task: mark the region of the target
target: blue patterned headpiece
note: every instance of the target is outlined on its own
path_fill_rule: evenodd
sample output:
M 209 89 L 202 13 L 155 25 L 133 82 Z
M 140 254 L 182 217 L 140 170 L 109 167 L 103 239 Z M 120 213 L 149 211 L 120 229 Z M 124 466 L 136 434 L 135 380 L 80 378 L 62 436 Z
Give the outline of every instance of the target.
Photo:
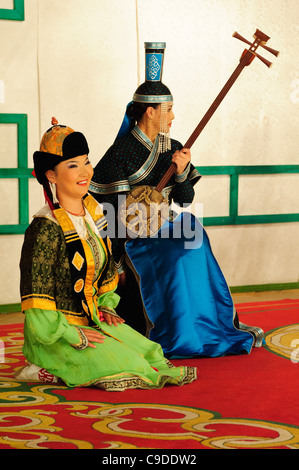
M 170 91 L 162 82 L 164 55 L 166 44 L 165 42 L 144 42 L 145 50 L 145 82 L 137 88 L 133 97 L 133 101 L 144 103 L 152 103 L 173 102 L 173 97 Z
M 164 54 L 166 46 L 166 42 L 144 42 L 145 50 L 145 82 L 138 87 L 133 96 L 133 101 L 128 104 L 124 118 L 116 139 L 126 136 L 133 128 L 135 124 L 135 120 L 130 115 L 128 111 L 134 102 L 150 104 L 158 104 L 162 103 L 173 102 L 173 97 L 169 89 L 161 82 L 163 71 Z

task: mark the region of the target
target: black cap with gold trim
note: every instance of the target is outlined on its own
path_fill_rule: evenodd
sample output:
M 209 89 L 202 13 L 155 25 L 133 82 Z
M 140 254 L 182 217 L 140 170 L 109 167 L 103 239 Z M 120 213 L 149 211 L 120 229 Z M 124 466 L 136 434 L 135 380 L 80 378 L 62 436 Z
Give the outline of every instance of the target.
M 43 185 L 47 179 L 45 174 L 48 170 L 52 169 L 61 162 L 80 155 L 84 155 L 89 153 L 88 145 L 85 136 L 80 132 L 76 132 L 70 127 L 63 125 L 59 125 L 56 119 L 52 117 L 52 127 L 46 131 L 42 138 L 39 151 L 34 152 L 33 158 L 34 162 L 34 169 L 35 175 L 39 183 Z

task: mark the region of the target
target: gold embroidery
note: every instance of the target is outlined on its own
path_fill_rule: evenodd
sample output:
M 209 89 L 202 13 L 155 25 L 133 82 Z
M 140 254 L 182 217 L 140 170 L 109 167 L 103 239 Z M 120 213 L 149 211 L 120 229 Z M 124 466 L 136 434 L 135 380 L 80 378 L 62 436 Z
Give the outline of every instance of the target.
M 78 271 L 80 271 L 84 263 L 84 259 L 80 254 L 79 252 L 76 252 L 73 258 L 72 263 L 75 266 Z
M 35 295 L 37 296 L 31 295 L 33 296 L 29 296 L 26 298 L 22 298 L 21 304 L 21 308 L 23 312 L 28 309 L 35 308 L 43 309 L 48 310 L 56 310 L 56 303 L 55 301 L 45 297 L 41 295 Z
M 81 292 L 82 288 L 83 290 L 84 283 L 83 279 L 80 279 L 75 283 L 74 288 L 75 292 Z

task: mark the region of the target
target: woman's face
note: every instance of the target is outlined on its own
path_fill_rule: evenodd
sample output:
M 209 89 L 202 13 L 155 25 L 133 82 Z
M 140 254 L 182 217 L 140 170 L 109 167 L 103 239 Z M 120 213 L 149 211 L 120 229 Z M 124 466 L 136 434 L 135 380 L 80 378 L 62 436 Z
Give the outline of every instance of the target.
M 50 170 L 45 174 L 51 182 L 56 184 L 57 196 L 59 201 L 64 198 L 81 198 L 87 193 L 93 174 L 93 169 L 87 155 L 81 155 L 62 162 L 57 165 L 54 170 Z
M 172 122 L 175 117 L 173 111 L 173 103 L 168 103 L 162 106 L 165 106 L 165 111 L 163 113 L 161 103 L 157 108 L 152 108 L 153 110 L 153 124 L 157 132 L 161 132 L 160 131 L 164 132 L 168 132 L 171 128 Z M 163 118 L 162 123 L 161 120 L 161 112 L 164 114 L 162 118 Z
M 173 103 L 169 103 L 168 105 L 167 103 L 166 117 L 166 121 L 167 129 L 170 129 L 172 122 L 175 117 L 173 111 Z

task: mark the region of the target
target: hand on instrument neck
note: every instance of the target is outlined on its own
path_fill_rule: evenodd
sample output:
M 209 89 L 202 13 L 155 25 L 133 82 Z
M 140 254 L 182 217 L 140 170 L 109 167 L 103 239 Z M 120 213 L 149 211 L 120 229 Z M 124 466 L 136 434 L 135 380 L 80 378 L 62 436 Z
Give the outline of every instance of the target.
M 177 168 L 176 170 L 176 174 L 180 175 L 184 172 L 187 166 L 191 160 L 191 153 L 190 149 L 186 148 L 182 148 L 181 150 L 177 150 L 173 155 L 172 157 L 172 161 L 176 164 Z

